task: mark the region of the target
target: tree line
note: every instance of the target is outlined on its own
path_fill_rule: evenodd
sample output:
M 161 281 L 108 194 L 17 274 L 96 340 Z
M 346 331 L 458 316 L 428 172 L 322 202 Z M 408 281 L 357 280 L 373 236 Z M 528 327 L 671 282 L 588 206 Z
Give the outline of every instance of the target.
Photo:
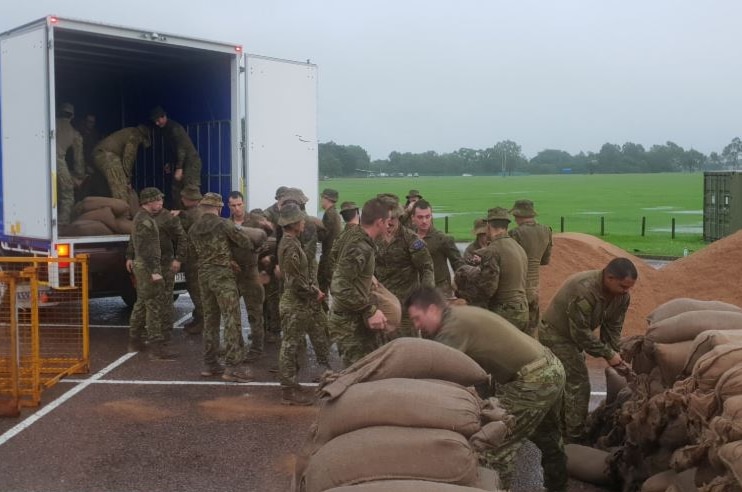
M 348 176 L 393 176 L 418 174 L 427 176 L 444 175 L 553 174 L 575 173 L 579 174 L 622 173 L 691 172 L 702 170 L 738 169 L 742 155 L 742 140 L 736 136 L 721 152 L 711 152 L 708 156 L 694 149 L 686 149 L 670 141 L 662 145 L 653 145 L 647 150 L 643 145 L 629 142 L 622 145 L 605 143 L 598 152 L 583 152 L 573 155 L 565 151 L 556 149 L 545 149 L 529 160 L 523 153 L 520 145 L 510 140 L 504 140 L 487 149 L 476 149 L 462 148 L 452 152 L 440 154 L 436 152 L 410 153 L 391 152 L 387 159 L 371 160 L 366 150 L 357 145 L 342 145 L 331 142 L 319 143 L 319 170 L 321 176 L 335 177 Z

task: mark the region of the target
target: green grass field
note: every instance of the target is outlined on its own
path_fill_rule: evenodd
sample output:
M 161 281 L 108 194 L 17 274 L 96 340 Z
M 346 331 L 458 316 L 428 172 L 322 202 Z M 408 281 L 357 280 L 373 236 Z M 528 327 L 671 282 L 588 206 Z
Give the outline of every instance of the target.
M 668 173 L 664 174 L 521 176 L 509 177 L 429 177 L 333 179 L 320 182 L 320 188 L 329 187 L 338 189 L 341 201 L 354 200 L 360 205 L 378 193 L 387 192 L 398 194 L 404 203 L 404 197 L 411 188 L 417 189 L 432 204 L 436 218 L 436 227 L 444 230 L 444 216 L 448 216 L 448 231 L 459 241 L 470 241 L 473 220 L 485 216 L 488 208 L 499 206 L 510 208 L 516 199 L 527 198 L 535 202 L 539 222 L 550 225 L 556 233 L 561 230 L 561 218 L 564 217 L 564 232 L 582 232 L 600 236 L 602 216 L 604 221 L 605 240 L 636 254 L 681 256 L 685 248 L 694 251 L 703 247 L 703 174 Z M 646 216 L 646 235 L 641 237 L 641 218 Z M 676 237 L 671 239 L 671 225 L 675 218 Z

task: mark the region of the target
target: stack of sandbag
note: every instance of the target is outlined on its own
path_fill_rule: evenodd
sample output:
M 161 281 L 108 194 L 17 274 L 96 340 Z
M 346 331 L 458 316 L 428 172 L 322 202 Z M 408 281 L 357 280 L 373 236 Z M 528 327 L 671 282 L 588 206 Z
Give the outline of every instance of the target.
M 479 467 L 478 452 L 496 448 L 506 437 L 512 426 L 512 419 L 494 398 L 482 400 L 471 386 L 485 383 L 489 380 L 482 368 L 466 355 L 437 342 L 414 338 L 398 338 L 339 373 L 326 377 L 320 385 L 320 409 L 317 421 L 311 427 L 307 441 L 297 460 L 293 490 L 301 492 L 342 491 L 440 491 L 497 490 L 499 480 L 495 472 Z
M 131 210 L 131 204 L 123 200 L 107 197 L 91 197 L 85 198 L 76 204 L 73 209 L 74 219 L 70 224 L 60 227 L 60 235 L 67 236 L 94 236 L 118 234 L 130 234 L 132 229 Z

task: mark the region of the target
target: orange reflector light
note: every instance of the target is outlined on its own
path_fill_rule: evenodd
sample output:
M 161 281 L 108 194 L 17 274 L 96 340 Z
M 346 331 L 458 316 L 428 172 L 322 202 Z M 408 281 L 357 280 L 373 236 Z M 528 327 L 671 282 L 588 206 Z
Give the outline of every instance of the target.
M 65 243 L 61 243 L 56 245 L 57 257 L 62 258 L 70 258 L 70 245 Z M 60 268 L 67 268 L 70 266 L 69 262 L 59 262 L 58 264 Z
M 53 16 L 52 15 L 49 19 L 50 23 L 55 24 L 59 21 L 57 17 Z

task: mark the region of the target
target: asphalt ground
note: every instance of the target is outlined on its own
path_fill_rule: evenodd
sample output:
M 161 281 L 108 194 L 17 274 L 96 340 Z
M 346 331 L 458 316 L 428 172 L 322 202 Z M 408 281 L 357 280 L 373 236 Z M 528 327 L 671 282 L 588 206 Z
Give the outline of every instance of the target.
M 187 334 L 179 328 L 188 318 L 192 303 L 187 296 L 181 296 L 175 304 L 177 321 L 172 344 L 181 355 L 175 362 L 152 362 L 143 354 L 126 354 L 128 310 L 120 299 L 91 300 L 91 370 L 89 374 L 67 378 L 43 393 L 41 407 L 23 410 L 20 418 L 0 418 L 0 490 L 21 491 L 234 491 L 286 491 L 290 489 L 294 460 L 316 415 L 317 407 L 294 407 L 281 405 L 276 375 L 269 370 L 276 365 L 278 346 L 269 344 L 264 357 L 251 366 L 257 381 L 245 384 L 224 383 L 220 378 L 201 378 L 201 337 Z M 512 490 L 519 492 L 541 490 L 540 452 L 528 442 L 518 457 L 516 482 Z M 603 398 L 604 380 L 601 363 L 590 364 L 594 407 Z M 300 381 L 308 384 L 319 371 L 310 351 L 300 374 Z M 570 490 L 594 491 L 602 489 L 570 480 Z M 243 307 L 243 323 L 247 323 Z

